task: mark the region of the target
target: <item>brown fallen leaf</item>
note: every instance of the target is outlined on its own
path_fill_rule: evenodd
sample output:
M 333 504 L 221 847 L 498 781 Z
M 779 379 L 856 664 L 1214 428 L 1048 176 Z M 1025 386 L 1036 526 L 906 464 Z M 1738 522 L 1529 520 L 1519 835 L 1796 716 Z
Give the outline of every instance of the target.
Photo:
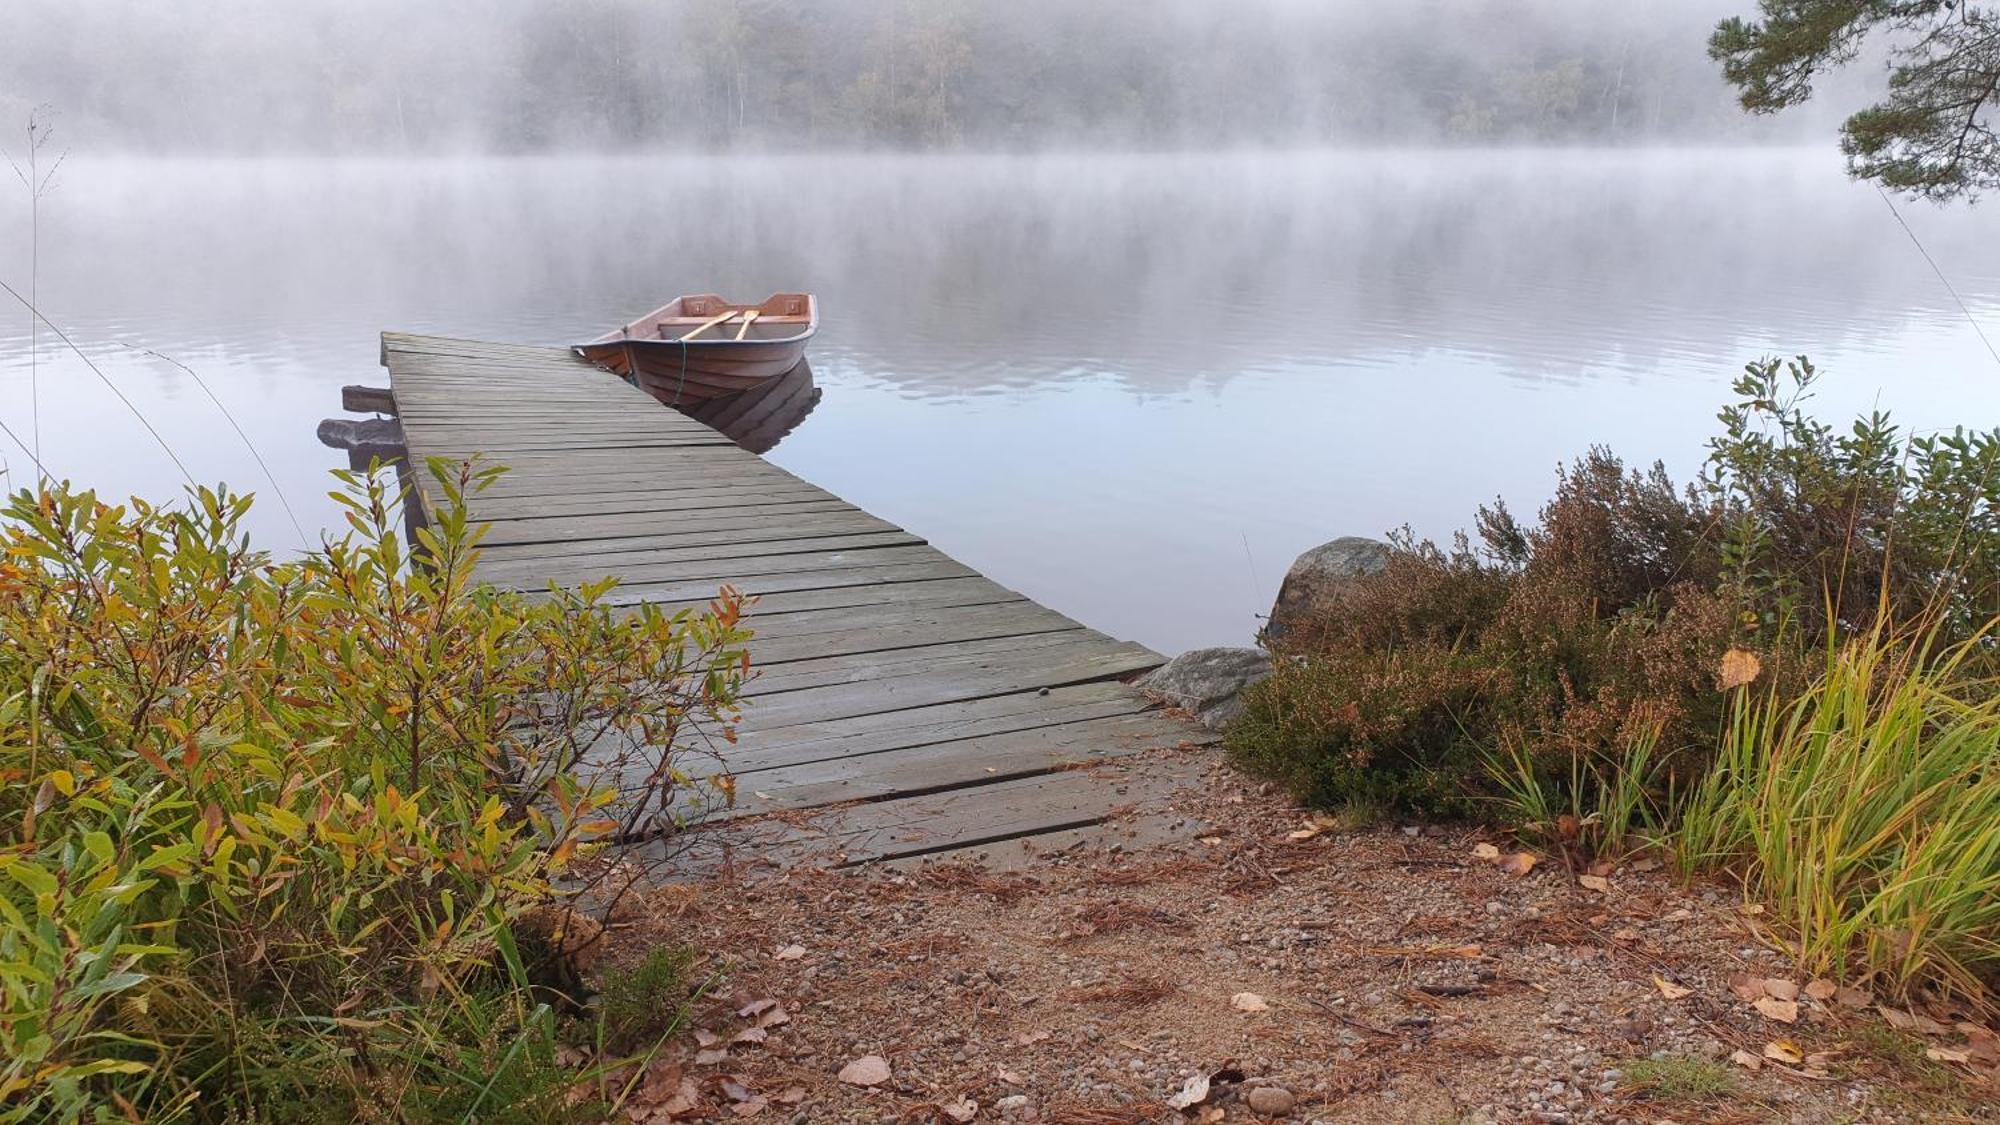
M 1778 978 L 1766 978 L 1763 983 L 1763 987 L 1766 994 L 1777 999 L 1789 1001 L 1796 1000 L 1800 992 L 1799 986 L 1792 981 Z
M 891 1074 L 889 1063 L 879 1055 L 866 1055 L 852 1061 L 842 1068 L 837 1077 L 840 1082 L 865 1088 L 878 1086 L 889 1081 Z
M 1763 1058 L 1742 1049 L 1736 1049 L 1731 1056 L 1731 1061 L 1740 1066 L 1753 1071 L 1761 1070 L 1763 1065 Z
M 1886 1005 L 1878 1005 L 1877 1010 L 1890 1025 L 1900 1031 L 1906 1031 L 1935 1036 L 1941 1036 L 1949 1033 L 1950 1029 L 1943 1024 L 1927 1016 L 1907 1010 L 1892 1008 Z
M 1838 991 L 1838 987 L 1832 981 L 1821 978 L 1811 981 L 1806 985 L 1804 992 L 1810 999 L 1822 1003 L 1834 997 Z
M 1197 1073 L 1186 1080 L 1181 1090 L 1167 1099 L 1166 1103 L 1169 1108 L 1180 1110 L 1189 1108 L 1200 1104 L 1208 1098 L 1210 1090 L 1210 1079 L 1206 1073 Z
M 1659 992 L 1665 999 L 1672 1000 L 1680 999 L 1692 994 L 1692 989 L 1669 981 L 1656 973 L 1651 979 Z
M 1474 857 L 1483 861 L 1492 862 L 1499 862 L 1501 855 L 1500 851 L 1494 844 L 1483 842 L 1476 845 L 1473 851 Z
M 690 1115 L 696 1112 L 701 1102 L 699 1089 L 691 1079 L 682 1079 L 671 1096 L 659 1103 L 658 1109 L 670 1117 L 677 1117 Z
M 1761 672 L 1761 662 L 1754 652 L 1741 648 L 1732 647 L 1722 656 L 1717 672 L 1717 682 L 1719 689 L 1725 692 L 1754 681 Z
M 1804 1052 L 1792 1041 L 1780 1039 L 1767 1042 L 1763 1049 L 1763 1057 L 1781 1062 L 1793 1064 L 1803 1063 L 1805 1057 Z
M 1231 999 L 1231 1006 L 1240 1011 L 1252 1013 L 1269 1011 L 1269 1006 L 1263 997 L 1255 993 L 1246 991 L 1235 994 Z
M 1752 1006 L 1767 1019 L 1786 1024 L 1795 1023 L 1798 1017 L 1798 1006 L 1795 1001 L 1783 1000 L 1767 996 L 1754 1001 Z
M 1577 877 L 1577 883 L 1586 888 L 1601 893 L 1610 893 L 1612 886 L 1608 879 L 1601 875 L 1585 874 Z
M 1504 871 L 1515 876 L 1524 876 L 1530 873 L 1539 860 L 1529 852 L 1521 851 L 1508 856 L 1501 866 Z

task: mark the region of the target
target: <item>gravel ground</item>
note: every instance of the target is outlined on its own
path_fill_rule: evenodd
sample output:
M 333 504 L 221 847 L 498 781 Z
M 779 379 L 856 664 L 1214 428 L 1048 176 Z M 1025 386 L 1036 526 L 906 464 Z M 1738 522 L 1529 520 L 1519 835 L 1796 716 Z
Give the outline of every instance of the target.
M 987 861 L 846 870 L 743 871 L 699 883 L 666 886 L 626 910 L 614 925 L 605 960 L 614 965 L 660 943 L 709 950 L 707 982 L 621 1116 L 632 1121 L 1315 1122 L 1989 1121 L 2000 1115 L 1994 1069 L 2000 1042 L 1960 1020 L 1965 1013 L 1888 1014 L 1854 991 L 1793 976 L 1729 887 L 1680 885 L 1642 860 L 1604 875 L 1596 890 L 1546 858 L 1523 876 L 1486 857 L 1509 845 L 1466 828 L 1387 823 L 1353 831 L 1313 822 L 1286 800 L 1211 760 L 1188 771 L 1202 780 L 1171 800 L 1180 836 L 1145 848 L 1082 845 L 1052 856 L 1002 849 Z

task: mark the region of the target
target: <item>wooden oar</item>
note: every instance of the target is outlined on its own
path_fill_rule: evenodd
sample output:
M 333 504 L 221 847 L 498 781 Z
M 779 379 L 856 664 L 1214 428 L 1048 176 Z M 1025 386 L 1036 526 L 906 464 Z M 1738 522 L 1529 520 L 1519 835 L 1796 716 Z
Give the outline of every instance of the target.
M 676 339 L 683 342 L 688 341 L 712 328 L 721 324 L 738 315 L 738 310 L 730 310 L 703 323 Z
M 752 324 L 760 316 L 760 311 L 753 309 L 746 313 L 734 339 L 739 341 L 744 339 Z

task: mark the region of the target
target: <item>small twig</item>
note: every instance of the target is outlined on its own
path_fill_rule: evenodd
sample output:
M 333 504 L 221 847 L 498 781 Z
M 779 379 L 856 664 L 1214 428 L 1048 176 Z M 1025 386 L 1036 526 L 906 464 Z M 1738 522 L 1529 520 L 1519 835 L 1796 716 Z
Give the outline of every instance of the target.
M 1397 1039 L 1403 1038 L 1395 1032 L 1350 1017 L 1324 1002 L 1312 997 L 1304 997 L 1307 1003 L 1318 1009 L 1324 1014 L 1355 1029 L 1384 1038 Z

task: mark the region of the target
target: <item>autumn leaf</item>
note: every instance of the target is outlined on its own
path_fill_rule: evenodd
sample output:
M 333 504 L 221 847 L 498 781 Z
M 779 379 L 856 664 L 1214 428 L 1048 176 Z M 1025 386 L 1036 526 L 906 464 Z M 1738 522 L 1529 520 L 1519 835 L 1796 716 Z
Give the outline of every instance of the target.
M 1800 990 L 1797 984 L 1788 980 L 1777 978 L 1766 978 L 1763 982 L 1763 987 L 1766 994 L 1779 1000 L 1789 1001 L 1794 1000 L 1798 997 Z
M 1654 985 L 1662 996 L 1668 1000 L 1677 1000 L 1692 994 L 1693 989 L 1668 981 L 1656 973 L 1652 978 Z
M 1208 1098 L 1210 1090 L 1210 1079 L 1206 1073 L 1197 1073 L 1186 1080 L 1181 1090 L 1166 1100 L 1168 1107 L 1179 1110 L 1189 1108 L 1200 1104 Z
M 1780 1039 L 1767 1042 L 1763 1049 L 1763 1057 L 1788 1064 L 1798 1064 L 1804 1061 L 1804 1052 L 1793 1041 Z
M 1740 648 L 1731 648 L 1722 657 L 1716 674 L 1719 690 L 1728 691 L 1754 681 L 1761 672 L 1761 662 L 1754 652 Z
M 891 1076 L 891 1070 L 887 1061 L 879 1055 L 866 1055 L 851 1061 L 836 1075 L 839 1081 L 846 1084 L 867 1088 L 878 1086 L 888 1082 Z
M 1761 1014 L 1773 1021 L 1788 1024 L 1796 1022 L 1798 1015 L 1798 1006 L 1796 1002 L 1767 996 L 1754 1000 L 1752 1006 Z

